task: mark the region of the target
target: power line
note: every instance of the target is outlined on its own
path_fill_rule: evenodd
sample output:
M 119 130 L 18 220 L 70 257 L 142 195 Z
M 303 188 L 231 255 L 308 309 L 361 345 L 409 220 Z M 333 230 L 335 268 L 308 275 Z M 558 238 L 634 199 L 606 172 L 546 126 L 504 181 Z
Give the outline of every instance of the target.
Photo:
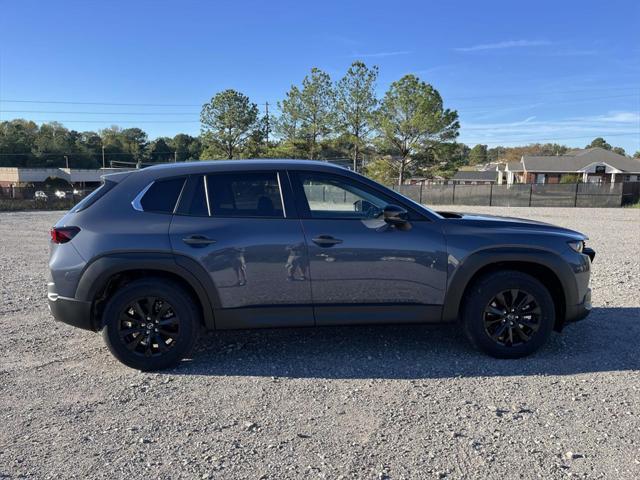
M 41 114 L 45 113 L 50 114 L 77 114 L 100 115 L 152 115 L 199 115 L 201 112 L 108 112 L 100 111 L 102 112 L 80 111 L 62 111 L 40 110 L 0 110 L 0 113 L 36 113 Z
M 149 123 L 163 123 L 167 124 L 182 123 L 200 123 L 199 120 L 131 120 L 75 120 L 50 119 L 38 119 L 33 122 L 48 123 L 56 122 L 61 123 L 79 123 L 118 124 L 126 123 L 130 124 Z
M 150 103 L 123 103 L 101 102 L 85 102 L 69 101 L 47 100 L 35 100 L 13 99 L 0 99 L 0 103 L 19 103 L 42 104 L 53 104 L 76 105 L 86 105 L 109 106 L 130 106 L 153 107 L 202 107 L 202 104 L 172 104 Z M 260 102 L 256 105 L 265 105 L 266 102 Z

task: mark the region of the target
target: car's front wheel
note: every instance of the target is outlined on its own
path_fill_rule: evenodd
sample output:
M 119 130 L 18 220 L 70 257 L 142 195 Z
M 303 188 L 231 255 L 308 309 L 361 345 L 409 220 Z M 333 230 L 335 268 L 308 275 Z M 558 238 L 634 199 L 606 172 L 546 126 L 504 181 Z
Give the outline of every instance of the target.
M 174 366 L 190 353 L 195 343 L 199 329 L 199 312 L 191 297 L 179 284 L 163 279 L 150 278 L 133 281 L 120 288 L 106 304 L 103 316 L 104 323 L 103 337 L 111 353 L 122 363 L 133 368 L 146 371 L 162 369 Z
M 535 352 L 547 341 L 552 331 L 555 320 L 555 307 L 551 295 L 545 286 L 535 278 L 522 272 L 509 270 L 489 273 L 476 281 L 469 289 L 463 307 L 462 320 L 466 335 L 475 346 L 489 355 L 500 358 L 519 358 Z

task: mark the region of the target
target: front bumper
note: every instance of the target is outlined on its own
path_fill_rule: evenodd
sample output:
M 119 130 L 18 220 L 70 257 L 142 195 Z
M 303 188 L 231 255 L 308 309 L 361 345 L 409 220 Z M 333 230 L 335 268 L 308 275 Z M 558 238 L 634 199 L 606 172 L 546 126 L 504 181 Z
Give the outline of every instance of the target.
M 49 291 L 48 298 L 48 302 L 49 308 L 55 320 L 80 328 L 88 330 L 95 331 L 92 323 L 91 314 L 91 302 L 86 302 L 67 297 L 63 297 Z
M 591 297 L 591 290 L 589 287 L 583 299 L 582 303 L 568 308 L 566 314 L 565 323 L 570 323 L 578 321 L 583 319 L 587 317 L 592 310 Z

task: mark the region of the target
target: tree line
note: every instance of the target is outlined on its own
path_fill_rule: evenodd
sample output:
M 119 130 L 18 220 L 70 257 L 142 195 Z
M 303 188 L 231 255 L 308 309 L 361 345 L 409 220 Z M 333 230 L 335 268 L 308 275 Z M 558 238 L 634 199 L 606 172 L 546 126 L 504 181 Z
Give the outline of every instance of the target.
M 313 67 L 300 84 L 292 85 L 278 104 L 278 114 L 260 112 L 259 106 L 243 93 L 230 89 L 218 93 L 202 106 L 200 115 L 201 131 L 199 136 L 183 134 L 151 140 L 143 129 L 112 127 L 95 132 L 70 130 L 56 122 L 41 124 L 22 119 L 0 122 L 0 166 L 94 168 L 113 165 L 144 165 L 150 163 L 204 159 L 271 158 L 349 159 L 354 169 L 386 183 L 403 182 L 407 176 L 448 177 L 461 167 L 499 161 L 518 161 L 523 154 L 554 155 L 565 153 L 570 148 L 557 144 L 536 144 L 520 147 L 494 147 L 479 144 L 471 148 L 456 141 L 460 128 L 457 111 L 446 108 L 439 92 L 431 85 L 412 75 L 406 75 L 392 83 L 381 99 L 375 94 L 379 68 L 356 60 L 336 82 L 324 71 Z M 597 138 L 589 146 L 599 146 L 624 154 L 624 150 L 610 145 L 602 138 Z

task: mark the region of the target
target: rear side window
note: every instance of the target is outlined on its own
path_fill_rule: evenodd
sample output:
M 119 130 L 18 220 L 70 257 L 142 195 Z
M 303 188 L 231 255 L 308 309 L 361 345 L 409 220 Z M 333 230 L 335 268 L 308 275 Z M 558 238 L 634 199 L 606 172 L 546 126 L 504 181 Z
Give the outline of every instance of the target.
M 197 216 L 285 218 L 285 213 L 283 207 L 278 176 L 277 172 L 245 172 L 241 173 L 226 173 L 192 176 L 188 183 L 176 213 L 186 215 Z
M 183 176 L 178 178 L 174 178 L 156 181 L 149 187 L 140 200 L 140 206 L 143 211 L 163 213 L 173 213 L 175 207 L 182 189 L 185 181 Z
M 254 173 L 224 174 L 207 175 L 206 191 L 209 201 L 211 216 L 232 217 L 258 217 L 283 218 L 284 214 L 280 189 L 277 174 L 273 172 L 258 172 Z
M 103 196 L 110 190 L 118 184 L 112 181 L 107 180 L 95 190 L 83 199 L 70 210 L 70 213 L 76 213 L 86 209 L 92 205 Z

